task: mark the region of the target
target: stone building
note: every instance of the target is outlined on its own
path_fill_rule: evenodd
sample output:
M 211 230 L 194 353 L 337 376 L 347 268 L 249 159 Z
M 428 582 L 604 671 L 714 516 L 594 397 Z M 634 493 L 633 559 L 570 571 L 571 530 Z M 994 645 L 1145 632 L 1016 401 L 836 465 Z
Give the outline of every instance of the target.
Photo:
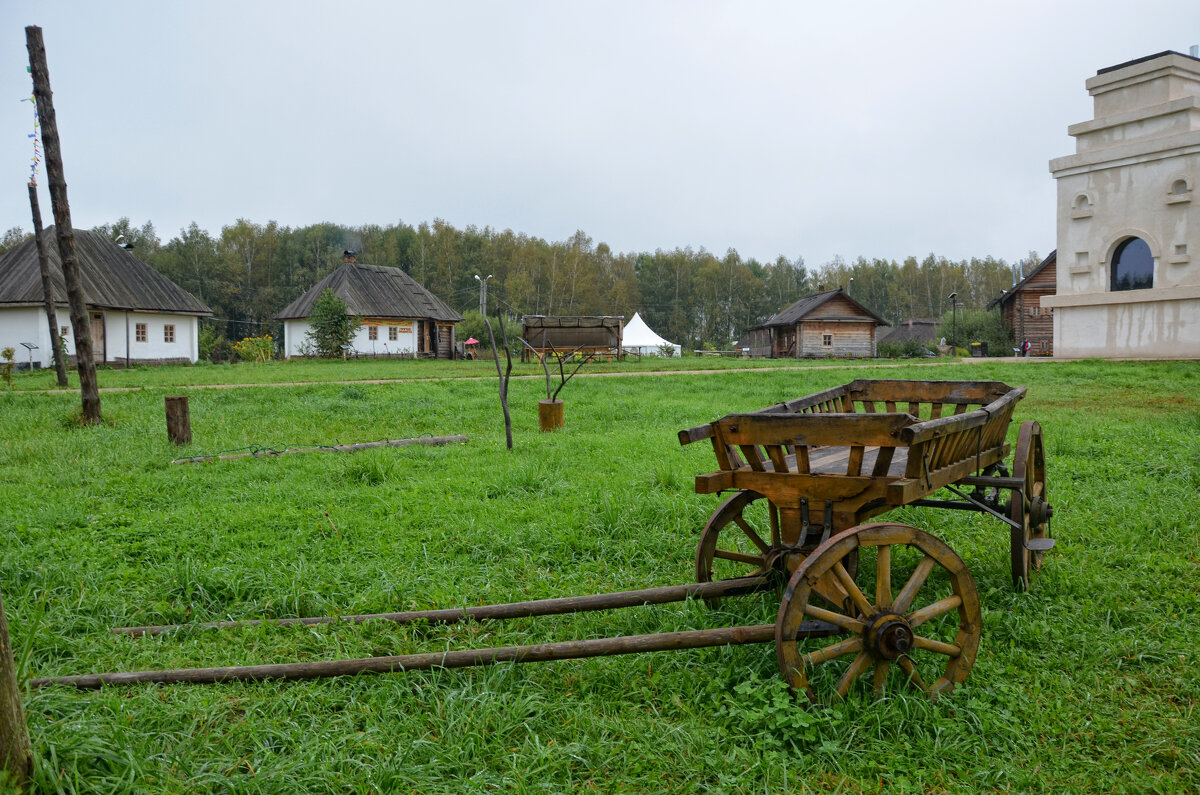
M 1094 101 L 1094 119 L 1069 126 L 1068 133 L 1076 139 L 1076 154 L 1051 160 L 1050 169 L 1057 182 L 1057 240 L 1056 295 L 1040 299 L 1042 308 L 1052 310 L 1055 357 L 1148 358 L 1200 358 L 1200 198 L 1194 193 L 1200 174 L 1200 58 L 1168 51 L 1101 70 L 1085 84 Z

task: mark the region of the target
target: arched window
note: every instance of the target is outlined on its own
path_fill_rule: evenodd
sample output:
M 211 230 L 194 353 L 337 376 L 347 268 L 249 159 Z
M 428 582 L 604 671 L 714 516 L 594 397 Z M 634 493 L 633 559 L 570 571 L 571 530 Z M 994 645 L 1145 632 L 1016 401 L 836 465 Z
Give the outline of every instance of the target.
M 1148 244 L 1142 239 L 1134 237 L 1122 242 L 1117 248 L 1113 256 L 1111 272 L 1111 291 L 1146 289 L 1153 287 L 1153 258 Z

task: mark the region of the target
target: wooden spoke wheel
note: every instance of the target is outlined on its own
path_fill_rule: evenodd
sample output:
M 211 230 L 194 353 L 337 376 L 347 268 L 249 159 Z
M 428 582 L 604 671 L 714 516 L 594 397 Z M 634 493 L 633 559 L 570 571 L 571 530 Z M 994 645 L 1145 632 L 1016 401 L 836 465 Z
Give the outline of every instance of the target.
M 1029 588 L 1032 570 L 1040 568 L 1045 552 L 1054 545 L 1049 532 L 1049 522 L 1054 510 L 1047 499 L 1045 457 L 1042 431 L 1037 421 L 1027 421 L 1021 424 L 1015 451 L 1012 475 L 1025 483 L 1021 491 L 1013 490 L 1008 507 L 1009 518 L 1020 526 L 1011 528 L 1011 565 L 1014 588 L 1020 592 Z
M 708 520 L 701 534 L 696 556 L 696 582 L 708 582 L 762 574 L 771 570 L 776 550 L 780 548 L 778 510 L 767 498 L 756 492 L 746 490 L 738 492 L 723 502 Z M 705 601 L 712 607 L 719 606 L 720 598 L 710 598 Z
M 861 678 L 869 682 L 878 697 L 885 692 L 890 682 L 937 697 L 964 682 L 975 659 L 981 631 L 981 613 L 977 589 L 961 558 L 945 542 L 912 526 L 882 521 L 849 528 L 818 547 L 796 570 L 784 591 L 776 625 L 776 651 L 781 674 L 792 689 L 816 702 L 849 695 Z M 841 639 L 806 637 L 802 623 L 813 619 L 838 626 L 845 634 Z M 844 594 L 841 609 L 827 610 L 828 596 L 813 598 L 832 589 Z M 845 565 L 852 553 L 860 552 L 858 578 L 851 577 Z

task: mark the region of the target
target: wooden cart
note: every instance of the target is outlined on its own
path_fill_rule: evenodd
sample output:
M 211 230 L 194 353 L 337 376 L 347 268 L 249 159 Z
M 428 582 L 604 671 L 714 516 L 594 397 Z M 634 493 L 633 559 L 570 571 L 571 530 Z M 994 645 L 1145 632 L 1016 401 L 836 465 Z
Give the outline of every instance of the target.
M 1011 447 L 1004 441 L 1014 408 L 1026 391 L 999 382 L 859 381 L 748 414 L 734 414 L 678 434 L 682 444 L 711 439 L 720 469 L 696 478 L 696 490 L 703 494 L 732 491 L 703 527 L 696 553 L 696 583 L 614 593 L 472 607 L 380 614 L 212 622 L 196 626 L 218 628 L 267 623 L 278 625 L 376 621 L 450 623 L 560 614 L 701 599 L 714 606 L 733 596 L 782 591 L 775 623 L 567 641 L 523 646 L 407 654 L 359 659 L 34 678 L 32 686 L 58 684 L 84 688 L 142 683 L 211 683 L 238 680 L 295 679 L 554 660 L 774 641 L 781 674 L 794 690 L 815 700 L 847 695 L 867 671 L 876 694 L 893 684 L 937 696 L 965 680 L 976 655 L 981 627 L 979 596 L 965 564 L 949 546 L 929 533 L 904 524 L 868 520 L 901 505 L 923 505 L 988 512 L 1010 526 L 1013 582 L 1022 589 L 1051 545 L 1042 435 L 1036 421 L 1021 425 L 1011 472 L 1004 463 Z M 113 631 L 135 636 L 168 632 L 171 626 L 122 627 Z M 934 499 L 945 488 L 954 499 Z
M 696 478 L 697 493 L 734 492 L 711 516 L 701 534 L 696 556 L 696 576 L 701 583 L 773 573 L 784 585 L 776 627 L 776 649 L 781 673 L 792 687 L 818 699 L 820 689 L 810 675 L 830 661 L 850 659 L 824 682 L 842 696 L 870 669 L 875 690 L 883 690 L 894 662 L 907 682 L 934 695 L 965 680 L 978 647 L 981 624 L 978 593 L 963 561 L 942 541 L 916 527 L 868 520 L 900 506 L 919 505 L 978 511 L 995 516 L 1009 526 L 1013 586 L 1023 589 L 1051 546 L 1043 440 L 1040 425 L 1030 420 L 1020 426 L 1011 473 L 1004 462 L 1011 449 L 1005 439 L 1014 409 L 1027 390 L 997 382 L 858 380 L 846 385 L 746 414 L 734 414 L 678 434 L 682 444 L 711 439 L 719 469 Z M 808 619 L 836 626 L 846 637 L 830 645 L 807 635 Z M 950 490 L 954 499 L 932 499 L 942 489 Z

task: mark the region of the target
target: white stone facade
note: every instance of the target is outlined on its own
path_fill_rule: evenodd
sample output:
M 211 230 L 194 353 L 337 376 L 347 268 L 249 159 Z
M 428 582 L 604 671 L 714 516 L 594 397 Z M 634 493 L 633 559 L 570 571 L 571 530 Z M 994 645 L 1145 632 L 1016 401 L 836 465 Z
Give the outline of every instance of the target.
M 1050 169 L 1057 182 L 1057 295 L 1041 299 L 1054 313 L 1054 352 L 1056 357 L 1143 358 L 1200 358 L 1200 193 L 1195 192 L 1200 178 L 1200 60 L 1172 51 L 1103 71 L 1085 82 L 1094 102 L 1095 119 L 1070 126 L 1068 131 L 1076 140 L 1076 154 L 1050 161 Z M 1139 289 L 1115 289 L 1113 283 L 1114 254 L 1132 237 L 1145 241 L 1153 261 L 1151 286 Z
M 89 316 L 93 318 L 93 330 L 102 332 L 92 336 L 97 362 L 125 364 L 127 356 L 130 363 L 149 362 L 153 363 L 196 362 L 198 358 L 198 317 L 189 315 L 98 309 L 89 309 Z M 48 324 L 43 307 L 17 306 L 0 309 L 0 349 L 11 346 L 17 350 L 16 361 L 20 364 L 29 364 L 31 352 L 19 344 L 25 342 L 36 344 L 38 348 L 31 353 L 34 367 L 53 367 L 53 353 Z M 57 305 L 55 310 L 60 330 L 66 329 L 65 338 L 68 356 L 75 356 L 74 336 L 71 327 L 69 309 L 66 305 Z M 143 332 L 144 339 L 139 339 L 139 331 Z

